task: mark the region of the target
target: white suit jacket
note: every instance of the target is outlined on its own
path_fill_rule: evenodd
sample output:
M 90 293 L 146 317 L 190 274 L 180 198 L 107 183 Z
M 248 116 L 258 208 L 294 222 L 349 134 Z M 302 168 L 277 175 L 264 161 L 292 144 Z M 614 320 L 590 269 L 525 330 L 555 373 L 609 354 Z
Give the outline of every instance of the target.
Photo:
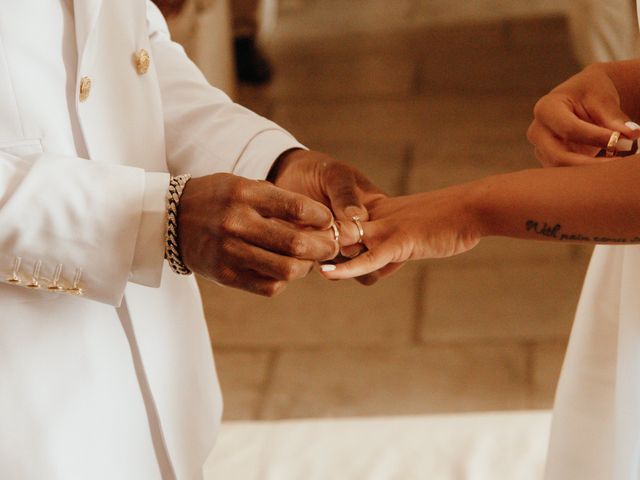
M 30 94 L 47 82 L 47 72 L 26 72 L 20 57 L 4 40 L 9 28 L 17 28 L 30 17 L 14 14 L 21 1 L 0 0 L 0 478 L 5 479 L 112 479 L 200 478 L 202 464 L 213 444 L 221 410 L 221 401 L 197 287 L 192 277 L 177 277 L 163 264 L 164 196 L 170 174 L 189 172 L 195 176 L 224 171 L 255 178 L 264 177 L 277 155 L 300 144 L 276 125 L 230 102 L 226 95 L 210 86 L 177 44 L 171 42 L 159 10 L 143 0 L 74 0 L 78 72 L 66 72 L 76 85 L 78 95 L 74 107 L 86 157 L 64 155 L 51 148 L 51 133 L 41 127 L 48 105 L 34 105 Z M 69 287 L 76 271 L 81 271 L 82 297 L 48 291 L 56 265 L 63 265 L 61 284 Z M 152 58 L 148 72 L 138 72 L 135 54 L 144 48 Z M 10 283 L 13 261 L 20 256 L 20 285 Z M 26 35 L 24 52 L 37 52 L 43 43 Z M 39 288 L 27 288 L 34 267 L 40 263 Z

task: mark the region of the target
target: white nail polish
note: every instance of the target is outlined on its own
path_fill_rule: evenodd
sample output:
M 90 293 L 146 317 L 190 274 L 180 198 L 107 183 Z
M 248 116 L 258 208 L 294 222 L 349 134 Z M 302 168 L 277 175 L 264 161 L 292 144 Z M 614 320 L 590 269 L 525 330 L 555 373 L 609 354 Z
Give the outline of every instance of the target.
M 320 266 L 320 268 L 322 272 L 330 272 L 336 270 L 336 265 L 330 264 L 325 264 Z
M 616 145 L 616 151 L 627 152 L 633 149 L 633 141 L 629 139 L 625 138 L 620 138 L 617 144 Z
M 640 130 L 640 125 L 632 121 L 629 121 L 625 123 L 626 126 L 632 130 Z

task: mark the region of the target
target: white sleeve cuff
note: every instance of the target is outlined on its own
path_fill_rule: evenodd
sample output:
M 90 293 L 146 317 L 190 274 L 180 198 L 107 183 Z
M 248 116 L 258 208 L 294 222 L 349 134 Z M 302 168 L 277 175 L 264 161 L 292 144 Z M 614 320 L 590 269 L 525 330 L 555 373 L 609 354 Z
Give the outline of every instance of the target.
M 236 175 L 251 179 L 266 179 L 267 176 L 274 162 L 280 155 L 288 150 L 298 148 L 307 150 L 307 148 L 301 144 L 290 134 L 284 130 L 276 128 L 264 130 L 254 136 L 244 149 L 234 167 L 232 173 Z
M 132 263 L 130 281 L 139 284 L 151 287 L 159 287 L 161 279 L 164 257 L 166 218 L 166 199 L 170 178 L 168 173 L 146 172 L 142 215 Z

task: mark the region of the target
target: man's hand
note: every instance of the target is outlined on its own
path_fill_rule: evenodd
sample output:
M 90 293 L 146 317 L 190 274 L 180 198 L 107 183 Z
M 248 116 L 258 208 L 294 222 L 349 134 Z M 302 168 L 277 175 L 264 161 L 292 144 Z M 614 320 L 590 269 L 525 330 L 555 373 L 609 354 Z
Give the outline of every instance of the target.
M 283 291 L 288 281 L 305 276 L 313 267 L 315 261 L 322 261 L 334 258 L 340 249 L 330 228 L 334 219 L 331 211 L 324 205 L 300 194 L 284 190 L 264 181 L 254 181 L 229 174 L 215 174 L 190 180 L 186 185 L 180 200 L 178 222 L 178 237 L 184 262 L 193 271 L 207 278 L 223 284 L 267 296 L 273 296 Z
M 633 130 L 625 123 L 629 121 L 628 115 L 622 111 L 620 95 L 606 68 L 608 64 L 594 64 L 564 82 L 538 101 L 534 110 L 534 119 L 528 131 L 528 139 L 535 147 L 536 156 L 544 167 L 564 166 L 573 166 L 600 163 L 605 159 L 593 157 L 601 150 L 605 148 L 613 131 L 621 132 L 623 136 L 618 142 L 618 146 L 631 148 L 631 140 L 640 137 L 640 130 Z
M 368 207 L 388 196 L 371 183 L 367 178 L 354 168 L 338 161 L 327 155 L 317 152 L 298 150 L 292 150 L 282 155 L 272 170 L 270 178 L 278 187 L 307 196 L 324 204 L 330 208 L 337 219 L 343 221 L 351 221 L 351 217 L 358 216 L 363 221 L 369 220 Z M 374 272 L 357 279 L 363 284 L 370 285 L 376 282 L 380 276 L 379 272 Z M 361 245 L 353 245 L 343 248 L 344 253 L 358 252 Z

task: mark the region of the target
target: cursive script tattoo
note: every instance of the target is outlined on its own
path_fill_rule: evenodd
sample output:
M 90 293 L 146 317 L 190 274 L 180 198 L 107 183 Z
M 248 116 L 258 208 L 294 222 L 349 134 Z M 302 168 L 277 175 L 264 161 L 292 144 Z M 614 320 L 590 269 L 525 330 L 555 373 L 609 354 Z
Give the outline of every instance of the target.
M 561 224 L 550 224 L 546 222 L 541 223 L 534 220 L 527 220 L 525 226 L 527 232 L 533 232 L 541 236 L 556 239 L 560 241 L 583 242 L 614 244 L 640 243 L 640 236 L 636 236 L 632 238 L 617 238 L 605 236 L 592 236 L 576 233 L 565 233 L 562 228 Z
M 550 225 L 545 222 L 541 227 L 538 222 L 533 220 L 528 220 L 526 223 L 526 231 L 533 231 L 538 234 L 547 237 L 558 238 L 558 235 L 561 229 L 561 225 L 557 224 L 553 226 Z

